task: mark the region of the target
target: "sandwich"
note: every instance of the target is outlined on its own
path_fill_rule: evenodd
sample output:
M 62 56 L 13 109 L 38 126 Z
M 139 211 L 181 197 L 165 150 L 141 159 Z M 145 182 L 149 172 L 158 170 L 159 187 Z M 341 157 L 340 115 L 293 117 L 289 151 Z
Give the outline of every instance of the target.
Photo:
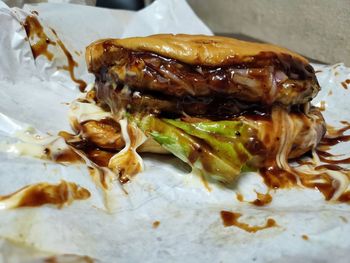
M 140 151 L 173 154 L 191 166 L 193 170 L 206 177 L 228 184 L 234 183 L 242 171 L 261 169 L 291 170 L 288 160 L 297 158 L 314 149 L 325 134 L 325 123 L 320 110 L 310 104 L 320 89 L 314 70 L 305 58 L 285 48 L 267 44 L 247 42 L 219 36 L 158 34 L 145 37 L 137 37 L 121 39 L 105 39 L 97 41 L 88 46 L 86 50 L 86 60 L 89 72 L 93 73 L 96 79 L 94 86 L 79 103 L 73 105 L 71 116 L 72 125 L 79 135 L 80 142 L 73 144 L 80 149 L 90 153 L 91 160 L 102 163 L 117 173 L 124 182 L 142 169 Z M 82 109 L 89 105 L 92 115 L 82 114 Z

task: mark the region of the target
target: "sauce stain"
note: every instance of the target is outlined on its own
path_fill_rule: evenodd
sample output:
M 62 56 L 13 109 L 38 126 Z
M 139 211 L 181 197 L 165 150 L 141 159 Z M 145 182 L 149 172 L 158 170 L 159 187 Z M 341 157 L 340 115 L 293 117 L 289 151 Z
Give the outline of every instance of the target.
M 242 194 L 240 193 L 236 193 L 236 197 L 239 202 L 244 202 L 244 198 Z
M 346 203 L 349 203 L 350 201 L 350 191 L 347 191 L 345 192 L 341 195 L 340 196 L 338 199 L 338 201 Z
M 42 26 L 38 20 L 36 16 L 30 15 L 28 16 L 27 16 L 23 25 L 25 29 L 27 35 L 30 40 L 34 41 L 35 36 L 37 38 L 36 42 L 34 44 L 30 43 L 30 44 L 34 59 L 41 55 L 45 56 L 49 61 L 51 61 L 53 57 L 53 53 L 51 53 L 48 49 L 49 45 L 51 45 L 55 46 L 57 44 L 49 38 L 44 31 L 43 27 Z
M 153 228 L 155 229 L 159 227 L 160 223 L 160 221 L 154 221 L 152 225 Z
M 342 85 L 344 89 L 348 89 L 348 86 L 346 85 L 350 84 L 350 79 L 346 79 L 345 81 L 341 82 L 341 86 Z
M 262 226 L 252 226 L 248 224 L 240 222 L 238 222 L 238 220 L 242 215 L 243 214 L 226 211 L 222 211 L 220 212 L 223 224 L 225 227 L 234 226 L 235 226 L 241 229 L 250 233 L 255 233 L 255 232 L 269 228 L 276 227 L 278 226 L 275 221 L 274 219 L 268 218 L 266 223 Z
M 84 161 L 77 153 L 70 149 L 67 149 L 61 152 L 55 153 L 52 154 L 50 159 L 56 162 L 61 163 L 83 163 Z
M 346 121 L 341 121 L 341 122 L 344 126 L 344 127 L 337 129 L 331 126 L 327 126 L 327 133 L 321 141 L 319 145 L 322 146 L 333 146 L 337 144 L 342 142 L 346 142 L 350 140 L 350 135 L 344 135 L 345 132 L 349 130 L 350 130 L 350 123 Z
M 107 177 L 106 172 L 102 169 L 98 167 L 94 167 L 88 166 L 88 170 L 90 175 L 95 181 L 101 185 L 103 189 L 108 189 L 109 187 L 107 181 Z
M 115 154 L 115 153 L 107 151 L 102 150 L 98 148 L 93 148 L 91 149 L 86 149 L 84 152 L 89 159 L 97 165 L 101 167 L 108 167 L 109 161 Z
M 271 203 L 272 201 L 272 196 L 268 193 L 264 194 L 260 193 L 257 193 L 257 199 L 250 203 L 256 206 L 264 206 Z
M 275 166 L 271 166 L 267 168 L 261 168 L 260 170 L 260 174 L 263 178 L 264 182 L 269 188 L 274 189 L 286 188 L 290 188 L 296 185 L 297 181 L 296 176 L 290 173 Z
M 306 235 L 302 235 L 302 239 L 307 240 L 309 240 L 309 237 Z
M 315 167 L 316 172 L 317 170 L 321 170 L 326 169 L 336 171 L 344 171 L 342 170 L 348 171 L 348 170 L 340 166 L 331 164 L 325 164 L 321 165 Z
M 81 79 L 78 79 L 75 77 L 74 68 L 78 66 L 78 63 L 74 60 L 72 55 L 68 50 L 64 44 L 59 38 L 55 30 L 51 28 L 52 31 L 55 35 L 57 39 L 57 43 L 64 53 L 67 59 L 67 61 L 68 65 L 64 66 L 62 66 L 62 69 L 68 71 L 72 80 L 76 83 L 77 83 L 81 92 L 84 92 L 87 85 L 85 81 Z
M 82 139 L 77 136 L 64 131 L 61 131 L 57 134 L 62 137 L 68 145 L 85 155 L 92 163 L 93 167 L 92 166 L 88 166 L 89 173 L 93 179 L 97 181 L 104 189 L 108 189 L 107 178 L 106 173 L 104 169 L 109 166 L 108 165 L 110 159 L 116 152 L 105 151 L 90 143 Z M 58 156 L 50 158 L 57 162 L 70 163 L 81 162 L 85 162 L 82 157 L 78 155 L 74 150 L 70 150 L 69 154 L 67 151 L 57 154 Z
M 50 263 L 69 262 L 79 262 L 84 263 L 82 262 L 88 263 L 92 263 L 96 262 L 91 258 L 87 256 L 79 256 L 67 254 L 65 254 L 65 255 L 57 257 L 58 256 L 54 256 L 46 258 L 45 258 L 43 262 L 46 263 Z
M 83 92 L 87 86 L 86 82 L 81 79 L 76 78 L 74 72 L 74 68 L 78 66 L 78 64 L 73 58 L 72 54 L 68 50 L 63 43 L 59 38 L 55 30 L 51 28 L 51 30 L 55 35 L 57 39 L 56 42 L 50 39 L 44 31 L 43 27 L 40 23 L 37 17 L 32 15 L 27 16 L 23 25 L 25 29 L 27 35 L 30 40 L 34 41 L 34 38 L 37 37 L 38 39 L 35 44 L 30 44 L 34 58 L 35 60 L 38 56 L 43 55 L 50 61 L 53 59 L 53 53 L 48 50 L 49 45 L 56 46 L 56 43 L 61 48 L 67 59 L 68 65 L 66 66 L 62 66 L 61 69 L 68 71 L 71 78 L 74 82 L 78 84 L 80 91 Z M 36 10 L 31 12 L 34 14 L 37 14 Z
M 36 207 L 41 206 L 46 204 L 50 204 L 55 205 L 60 208 L 67 204 L 71 204 L 75 200 L 85 200 L 91 196 L 90 192 L 86 188 L 81 187 L 74 183 L 62 180 L 59 184 L 40 183 L 26 186 L 19 190 L 11 194 L 3 196 L 0 196 L 0 209 L 7 209 L 25 207 Z
M 347 84 L 345 82 L 341 82 L 341 84 L 344 89 L 348 89 Z
M 330 164 L 349 164 L 350 162 L 350 158 L 340 159 L 334 160 L 336 159 L 330 159 L 323 157 L 325 156 L 319 155 L 320 160 L 323 162 Z M 340 169 L 336 168 L 339 171 Z M 335 168 L 335 167 L 333 165 L 333 168 Z M 334 170 L 336 169 L 331 169 Z M 343 170 L 344 170 L 346 169 L 342 169 Z

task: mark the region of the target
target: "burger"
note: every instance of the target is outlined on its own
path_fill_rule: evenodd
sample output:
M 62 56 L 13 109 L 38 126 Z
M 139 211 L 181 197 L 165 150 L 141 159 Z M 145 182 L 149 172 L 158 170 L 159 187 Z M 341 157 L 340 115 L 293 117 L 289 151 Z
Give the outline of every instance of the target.
M 144 37 L 99 40 L 86 47 L 86 60 L 89 72 L 95 75 L 95 84 L 85 97 L 72 105 L 71 120 L 74 128 L 79 135 L 80 141 L 74 145 L 86 152 L 90 159 L 115 171 L 124 182 L 142 169 L 142 161 L 138 153 L 143 151 L 172 154 L 191 166 L 193 170 L 205 176 L 227 184 L 233 183 L 242 171 L 258 169 L 272 169 L 286 170 L 291 169 L 287 161 L 299 157 L 315 148 L 325 133 L 325 122 L 318 108 L 312 106 L 311 101 L 316 95 L 320 88 L 313 68 L 305 58 L 284 48 L 273 45 L 247 42 L 225 37 L 200 35 L 170 34 L 161 34 Z

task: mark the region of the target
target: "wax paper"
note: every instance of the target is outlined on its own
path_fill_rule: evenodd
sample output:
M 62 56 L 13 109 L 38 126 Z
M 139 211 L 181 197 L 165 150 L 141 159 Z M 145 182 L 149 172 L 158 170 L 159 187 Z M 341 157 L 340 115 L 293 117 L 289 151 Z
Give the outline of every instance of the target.
M 30 146 L 33 142 L 27 138 L 38 133 L 49 138 L 62 130 L 70 130 L 67 114 L 70 102 L 81 94 L 65 70 L 58 69 L 66 63 L 66 58 L 57 46 L 49 46 L 55 57 L 53 61 L 48 61 L 43 55 L 34 60 L 22 22 L 31 11 L 37 11 L 41 22 L 50 38 L 56 38 L 48 28 L 53 28 L 79 65 L 75 70 L 76 76 L 90 83 L 95 79 L 87 72 L 84 60 L 84 47 L 94 40 L 110 37 L 140 36 L 158 33 L 192 33 L 211 34 L 210 30 L 197 18 L 185 1 L 173 0 L 159 0 L 140 12 L 112 10 L 68 4 L 44 4 L 25 6 L 23 10 L 9 8 L 0 1 L 0 195 L 9 194 L 26 185 L 38 182 L 58 182 L 62 179 L 75 182 L 89 190 L 92 197 L 83 201 L 75 201 L 71 205 L 60 209 L 49 205 L 36 208 L 24 208 L 0 211 L 0 262 L 41 262 L 52 259 L 62 262 L 85 262 L 89 259 L 99 262 L 332 262 L 348 262 L 350 244 L 349 205 L 326 202 L 323 195 L 316 190 L 299 188 L 272 191 L 273 203 L 263 207 L 257 207 L 245 202 L 237 202 L 236 193 L 241 193 L 248 202 L 256 199 L 256 192 L 266 193 L 267 189 L 259 175 L 253 172 L 241 174 L 236 185 L 230 188 L 210 182 L 210 192 L 198 176 L 191 174 L 189 168 L 175 157 L 146 154 L 142 156 L 145 162 L 145 171 L 139 174 L 129 183 L 122 186 L 116 182 L 108 193 L 95 184 L 85 165 L 64 165 L 33 158 L 10 147 L 19 141 Z M 341 64 L 331 66 L 314 65 L 322 90 L 313 103 L 319 106 L 324 103 L 326 109 L 324 113 L 327 122 L 337 127 L 344 120 L 350 121 L 348 102 L 350 89 L 345 89 L 340 83 L 350 78 L 350 69 Z M 251 233 L 236 227 L 224 227 L 219 214 L 223 210 L 242 213 L 241 221 L 253 225 L 263 225 L 268 218 L 273 218 L 279 226 Z M 338 146 L 336 150 L 343 153 L 349 152 L 347 143 Z M 27 139 L 18 135 L 26 133 Z

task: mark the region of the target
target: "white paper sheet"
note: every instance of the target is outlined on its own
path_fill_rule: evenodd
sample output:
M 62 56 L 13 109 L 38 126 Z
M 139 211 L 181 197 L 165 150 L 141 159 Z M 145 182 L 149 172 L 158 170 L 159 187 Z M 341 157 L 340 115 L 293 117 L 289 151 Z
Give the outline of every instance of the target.
M 37 182 L 57 182 L 62 179 L 75 182 L 88 189 L 93 196 L 87 200 L 74 202 L 71 206 L 61 209 L 49 206 L 0 211 L 0 237 L 3 241 L 0 247 L 4 262 L 33 262 L 49 255 L 71 254 L 91 257 L 102 262 L 331 262 L 348 262 L 350 242 L 349 231 L 350 212 L 347 204 L 332 204 L 325 202 L 323 196 L 315 190 L 305 189 L 279 190 L 273 193 L 273 202 L 265 207 L 257 207 L 237 201 L 235 191 L 241 192 L 247 201 L 255 199 L 255 191 L 266 192 L 266 187 L 258 175 L 251 173 L 244 174 L 239 179 L 236 189 L 228 189 L 215 184 L 211 184 L 212 192 L 208 191 L 197 177 L 189 174 L 186 166 L 176 158 L 152 155 L 144 155 L 146 170 L 125 186 L 128 196 L 117 183 L 110 196 L 111 211 L 106 210 L 101 190 L 93 182 L 85 166 L 67 166 L 7 153 L 0 153 L 0 194 L 8 194 L 25 185 Z M 80 93 L 65 71 L 57 70 L 57 66 L 65 64 L 65 58 L 58 48 L 49 49 L 56 54 L 52 64 L 43 55 L 34 60 L 23 28 L 20 23 L 29 11 L 37 10 L 42 23 L 45 27 L 52 27 L 79 63 L 76 76 L 92 83 L 93 77 L 87 73 L 83 55 L 77 56 L 73 51 L 84 51 L 84 47 L 96 39 L 171 32 L 211 34 L 210 30 L 196 17 L 185 1 L 160 0 L 138 13 L 73 5 L 44 4 L 24 7 L 25 12 L 18 9 L 11 10 L 0 2 L 0 142 L 15 142 L 15 132 L 27 127 L 32 127 L 44 133 L 56 134 L 61 130 L 70 130 L 67 115 L 68 106 L 63 103 L 72 101 Z M 330 123 L 338 127 L 340 119 L 350 121 L 348 106 L 349 90 L 344 89 L 339 82 L 350 78 L 350 69 L 340 64 L 332 66 L 314 65 L 323 72 L 317 73 L 322 89 L 314 103 L 326 102 L 325 118 Z M 243 213 L 242 221 L 255 225 L 262 225 L 268 217 L 276 220 L 278 226 L 251 234 L 235 227 L 224 228 L 220 216 L 221 209 Z M 347 152 L 348 144 L 344 144 L 337 150 Z M 152 227 L 155 221 L 161 222 L 157 228 Z M 304 240 L 301 235 L 307 235 L 310 239 Z

